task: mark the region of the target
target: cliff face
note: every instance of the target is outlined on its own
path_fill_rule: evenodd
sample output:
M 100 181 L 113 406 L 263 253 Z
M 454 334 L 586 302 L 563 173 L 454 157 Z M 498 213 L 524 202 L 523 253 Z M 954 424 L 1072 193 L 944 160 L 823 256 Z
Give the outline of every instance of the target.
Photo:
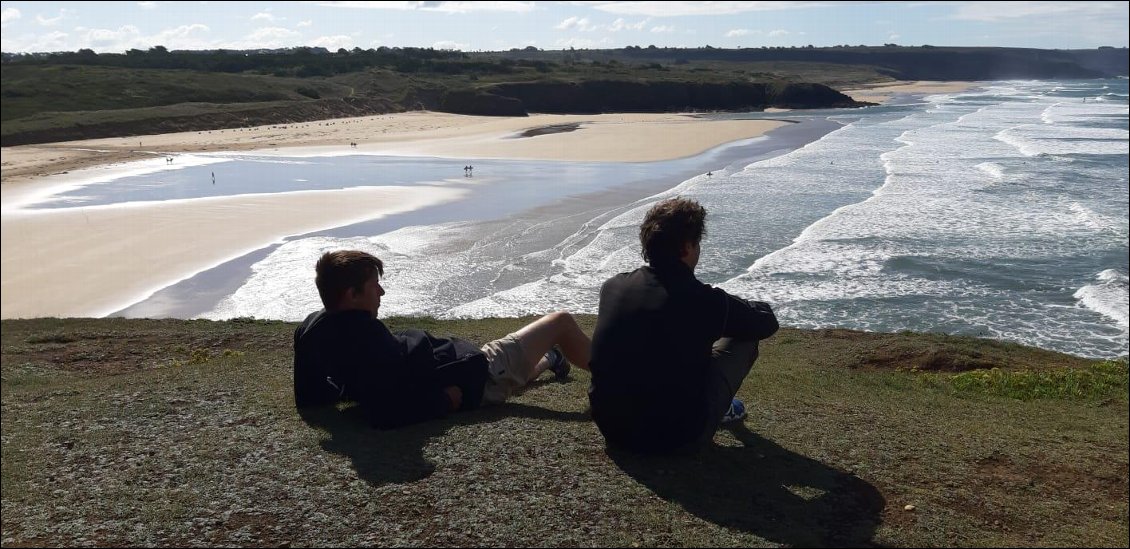
M 559 114 L 573 113 L 582 114 L 616 112 L 738 111 L 761 110 L 768 107 L 803 108 L 860 107 L 868 104 L 854 101 L 849 97 L 823 85 L 814 84 L 712 83 L 680 82 L 645 82 L 595 80 L 582 82 L 537 82 L 500 84 L 486 88 L 486 93 L 503 98 L 511 98 L 519 101 L 526 111 Z M 472 114 L 488 114 L 483 111 Z
M 511 97 L 506 97 L 489 93 L 461 90 L 444 93 L 435 109 L 440 111 L 459 114 L 497 116 L 528 116 L 521 100 Z

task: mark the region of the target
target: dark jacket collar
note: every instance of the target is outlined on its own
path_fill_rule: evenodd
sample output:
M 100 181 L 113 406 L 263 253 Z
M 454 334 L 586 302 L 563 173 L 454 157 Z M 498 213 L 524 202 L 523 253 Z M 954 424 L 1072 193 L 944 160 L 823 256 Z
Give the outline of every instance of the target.
M 694 271 L 686 264 L 682 260 L 675 259 L 669 260 L 655 261 L 651 262 L 649 266 L 658 276 L 676 278 L 694 278 Z

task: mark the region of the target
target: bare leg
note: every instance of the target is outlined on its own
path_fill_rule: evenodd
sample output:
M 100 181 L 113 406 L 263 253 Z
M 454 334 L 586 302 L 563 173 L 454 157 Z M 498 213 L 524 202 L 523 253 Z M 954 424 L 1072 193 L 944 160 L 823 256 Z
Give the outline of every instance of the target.
M 535 364 L 531 379 L 534 379 L 548 368 L 548 361 L 543 360 L 545 354 L 555 345 L 560 346 L 566 358 L 573 365 L 588 371 L 591 354 L 591 340 L 579 327 L 571 314 L 564 312 L 556 312 L 545 316 L 522 328 L 516 332 L 525 352 L 525 359 Z

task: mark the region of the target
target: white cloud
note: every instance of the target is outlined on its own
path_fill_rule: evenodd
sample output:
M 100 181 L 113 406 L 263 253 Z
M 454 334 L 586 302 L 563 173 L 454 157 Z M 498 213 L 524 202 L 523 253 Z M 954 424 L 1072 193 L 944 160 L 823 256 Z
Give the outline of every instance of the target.
M 768 1 L 722 2 L 669 1 L 653 2 L 641 1 L 639 2 L 629 1 L 625 2 L 603 2 L 593 3 L 592 8 L 610 13 L 629 15 L 645 15 L 655 17 L 665 17 L 695 15 L 725 15 L 761 11 L 772 11 L 829 6 L 831 2 L 794 1 Z
M 729 38 L 745 36 L 756 33 L 758 34 L 761 32 L 757 31 L 748 29 L 735 29 L 728 31 L 725 35 L 725 37 Z
M 777 29 L 769 32 L 768 35 L 769 37 L 774 38 L 790 35 L 789 31 L 781 29 Z
M 153 45 L 163 45 L 170 49 L 189 49 L 194 42 L 203 40 L 203 38 L 197 38 L 201 33 L 210 33 L 210 28 L 204 24 L 194 23 L 196 24 L 182 25 L 174 28 L 164 29 L 151 38 L 156 40 Z
M 676 27 L 672 25 L 671 26 L 667 25 L 660 25 L 651 27 L 650 32 L 655 33 L 675 32 Z
M 574 48 L 585 49 L 600 49 L 606 47 L 612 43 L 611 38 L 605 37 L 599 40 L 595 40 L 584 38 L 573 38 L 558 39 L 555 44 L 556 49 Z
M 50 51 L 73 51 L 84 48 L 89 48 L 100 53 L 119 53 L 131 49 L 145 50 L 157 45 L 162 45 L 171 50 L 190 50 L 211 49 L 230 46 L 219 44 L 216 40 L 209 37 L 210 30 L 208 26 L 197 23 L 168 28 L 149 35 L 144 34 L 134 25 L 125 25 L 115 29 L 76 27 L 69 33 L 56 31 L 43 35 L 25 35 L 12 40 L 9 33 L 4 34 L 3 51 L 39 52 Z
M 252 16 L 249 20 L 255 21 L 264 20 L 272 23 L 275 19 L 273 15 L 267 12 L 259 12 Z
M 351 36 L 343 35 L 335 35 L 333 36 L 324 36 L 316 38 L 310 41 L 308 45 L 323 47 L 332 51 L 335 51 L 342 48 L 347 49 L 352 49 L 354 45 L 354 41 Z
M 142 1 L 137 3 L 138 6 L 143 9 L 153 9 L 157 7 L 156 2 L 150 1 Z
M 950 19 L 989 22 L 1002 20 L 1035 17 L 1045 17 L 1052 19 L 1067 15 L 1079 17 L 1096 17 L 1100 18 L 1115 17 L 1125 21 L 1125 4 L 1117 2 L 971 2 L 958 5 L 957 12 Z
M 324 7 L 347 8 L 377 9 L 414 10 L 454 13 L 485 12 L 489 11 L 502 12 L 529 12 L 535 9 L 534 2 L 501 1 L 373 1 L 323 1 L 316 4 Z
M 21 13 L 18 9 L 14 8 L 4 8 L 0 14 L 0 25 L 6 26 L 11 22 L 21 18 Z
M 312 20 L 304 20 L 306 21 L 301 21 L 296 24 L 296 28 L 301 28 L 310 27 L 312 24 Z
M 888 40 L 893 41 L 891 42 L 898 40 L 901 36 L 902 35 L 895 33 L 893 33 L 888 36 Z
M 9 39 L 10 34 L 5 34 L 2 43 L 2 49 L 6 52 L 41 52 L 72 51 L 76 49 L 70 46 L 67 33 L 59 31 L 53 31 L 43 35 L 25 35 L 16 40 Z
M 608 30 L 615 32 L 623 30 L 632 30 L 639 31 L 643 30 L 650 19 L 646 18 L 636 23 L 628 23 L 622 18 L 617 18 L 612 24 L 608 26 Z
M 433 43 L 432 48 L 439 50 L 454 50 L 465 51 L 469 48 L 468 44 L 459 43 L 449 40 L 444 40 Z
M 209 49 L 217 46 L 206 38 L 210 30 L 208 26 L 197 23 L 164 29 L 152 35 L 143 35 L 137 27 L 132 25 L 125 25 L 116 29 L 109 29 L 78 27 L 75 30 L 78 34 L 70 49 L 89 48 L 99 52 L 119 52 L 131 49 L 140 49 L 144 50 L 160 44 L 171 50 L 180 49 Z
M 37 23 L 43 26 L 52 26 L 58 23 L 74 11 L 62 8 L 57 16 L 53 18 L 47 18 L 40 14 L 37 14 L 36 19 Z
M 301 37 L 301 33 L 280 27 L 264 27 L 253 30 L 246 38 L 253 44 L 257 42 L 262 42 L 262 44 L 256 45 L 250 47 L 269 48 L 284 47 L 284 40 L 294 40 Z
M 140 36 L 140 31 L 136 26 L 130 25 L 124 25 L 116 30 L 108 29 L 88 29 L 83 40 L 91 47 L 103 51 L 121 51 L 135 46 L 136 39 Z
M 586 18 L 581 18 L 573 16 L 566 19 L 554 27 L 559 30 L 570 30 L 574 29 L 586 32 L 597 30 L 598 26 L 594 25 Z

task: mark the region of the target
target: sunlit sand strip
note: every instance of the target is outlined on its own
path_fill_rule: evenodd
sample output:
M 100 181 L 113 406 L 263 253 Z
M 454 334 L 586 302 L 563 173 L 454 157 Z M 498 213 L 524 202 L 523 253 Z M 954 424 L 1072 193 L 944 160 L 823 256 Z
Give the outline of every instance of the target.
M 232 259 L 277 242 L 287 236 L 312 232 L 400 213 L 459 198 L 465 194 L 466 189 L 432 186 L 416 187 L 386 187 L 236 196 L 48 210 L 9 210 L 0 215 L 0 237 L 3 253 L 0 263 L 0 318 L 104 316 L 141 300 L 160 289 Z
M 977 85 L 977 82 L 961 81 L 894 81 L 894 82 L 864 86 L 860 88 L 842 90 L 840 91 L 858 101 L 862 101 L 878 103 L 883 103 L 893 98 L 895 94 L 932 94 L 959 93 Z
M 416 155 L 461 158 L 484 158 L 618 162 L 649 162 L 692 156 L 726 143 L 760 136 L 787 123 L 774 120 L 704 120 L 686 116 L 624 115 L 600 115 L 596 117 L 542 115 L 537 117 L 542 126 L 511 128 L 496 133 L 390 144 L 376 143 L 358 148 L 383 154 Z M 550 126 L 565 126 L 571 123 L 577 124 L 576 130 L 525 137 L 518 136 L 522 131 Z
M 35 182 L 45 176 L 88 167 L 158 157 L 198 152 L 269 151 L 283 155 L 304 153 L 296 148 L 312 150 L 320 154 L 350 154 L 363 153 L 562 160 L 633 162 L 663 160 L 690 156 L 725 143 L 759 136 L 783 123 L 775 121 L 706 120 L 691 115 L 665 114 L 537 115 L 522 118 L 471 116 L 427 112 L 415 112 L 249 128 L 176 133 L 135 137 L 98 139 L 2 148 L 4 188 L 16 183 Z M 581 124 L 576 131 L 516 139 L 510 137 L 532 129 L 564 124 Z

